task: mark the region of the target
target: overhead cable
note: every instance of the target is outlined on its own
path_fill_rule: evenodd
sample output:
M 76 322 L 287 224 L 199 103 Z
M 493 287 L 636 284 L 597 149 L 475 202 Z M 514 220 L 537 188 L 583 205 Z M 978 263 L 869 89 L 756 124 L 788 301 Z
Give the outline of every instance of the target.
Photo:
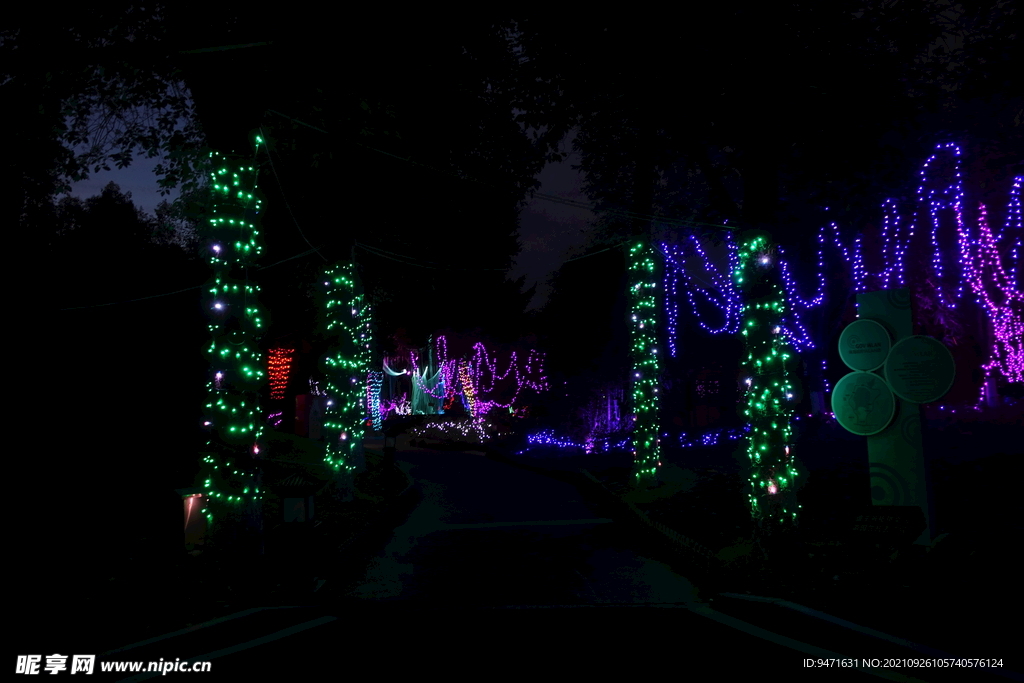
M 623 216 L 628 218 L 654 221 L 663 224 L 689 228 L 713 228 L 721 230 L 736 230 L 737 226 L 732 226 L 685 219 L 676 219 L 619 209 L 602 209 L 602 211 Z M 409 157 L 404 157 L 352 140 L 348 141 L 353 144 L 378 153 L 436 172 L 441 173 L 479 184 L 494 189 L 500 189 L 489 183 L 467 176 L 416 161 Z M 568 199 L 540 192 L 531 192 L 531 197 L 581 208 L 597 213 L 599 211 L 592 205 L 581 201 Z M 275 110 L 268 109 L 267 111 L 324 134 L 331 135 L 328 131 L 299 120 Z
M 207 284 L 202 284 L 195 286 L 170 292 L 168 292 L 129 300 L 125 300 L 85 306 L 81 306 L 57 309 L 61 311 L 77 310 L 115 305 L 135 302 L 158 298 L 195 290 L 203 288 Z M 285 262 L 306 256 L 317 250 L 325 245 L 320 246 L 286 258 L 269 265 L 261 267 L 256 270 L 260 271 L 265 270 Z
M 302 237 L 318 254 L 324 261 L 329 263 L 329 261 L 323 254 L 319 252 L 319 248 L 314 246 L 306 237 L 292 211 L 289 203 L 286 197 L 284 187 L 280 180 L 273 162 L 271 150 L 268 143 L 267 148 L 267 157 L 270 162 L 271 168 L 282 194 L 282 199 L 284 200 L 285 206 L 292 220 Z M 265 142 L 267 137 L 263 130 L 262 126 L 260 126 L 260 133 Z

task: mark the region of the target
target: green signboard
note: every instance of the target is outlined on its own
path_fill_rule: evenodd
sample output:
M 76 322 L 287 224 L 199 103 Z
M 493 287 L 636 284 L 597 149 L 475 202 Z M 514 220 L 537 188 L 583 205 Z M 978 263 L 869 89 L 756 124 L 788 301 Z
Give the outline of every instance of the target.
M 874 506 L 915 506 L 924 514 L 926 527 L 915 542 L 930 545 L 933 500 L 925 473 L 919 404 L 938 400 L 950 389 L 954 377 L 952 357 L 947 349 L 935 339 L 913 335 L 910 289 L 902 288 L 856 294 L 858 318 L 841 334 L 839 351 L 844 363 L 854 370 L 838 382 L 832 396 L 833 413 L 842 427 L 867 438 L 871 500 Z
M 938 400 L 947 393 L 953 384 L 955 373 L 955 364 L 949 349 L 938 340 L 927 336 L 918 335 L 905 338 L 895 344 L 884 363 L 885 378 L 894 393 L 904 400 L 913 403 L 929 403 Z
M 873 373 L 865 372 L 852 372 L 841 378 L 837 383 L 832 394 L 832 410 L 837 421 L 847 430 L 857 435 L 868 436 L 879 433 L 890 424 L 895 414 L 896 402 L 892 392 L 881 377 Z
M 891 348 L 891 339 L 888 331 L 880 322 L 862 317 L 848 325 L 842 332 L 839 343 L 839 350 L 842 361 L 851 369 L 857 371 L 873 371 L 882 367 Z

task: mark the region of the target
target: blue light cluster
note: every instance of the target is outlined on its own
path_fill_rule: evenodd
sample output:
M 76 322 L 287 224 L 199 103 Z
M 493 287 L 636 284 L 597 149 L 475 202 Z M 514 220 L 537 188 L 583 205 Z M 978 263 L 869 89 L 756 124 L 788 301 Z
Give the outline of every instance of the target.
M 612 437 L 607 437 L 595 439 L 589 439 L 584 443 L 577 443 L 565 438 L 556 437 L 553 430 L 545 430 L 534 434 L 527 436 L 527 443 L 533 445 L 553 446 L 561 448 L 580 450 L 587 454 L 599 452 L 606 452 L 618 449 L 628 449 L 631 440 L 627 437 L 613 444 Z M 526 453 L 530 448 L 518 452 L 518 454 Z
M 686 432 L 682 432 L 679 437 L 679 443 L 682 448 L 702 447 L 718 445 L 721 439 L 732 440 L 736 440 L 742 438 L 745 434 L 747 430 L 743 429 L 715 429 L 691 438 Z
M 551 445 L 566 448 L 572 448 L 585 449 L 584 445 L 572 442 L 566 439 L 556 437 L 553 430 L 545 430 L 528 436 L 526 441 L 530 444 L 539 445 Z

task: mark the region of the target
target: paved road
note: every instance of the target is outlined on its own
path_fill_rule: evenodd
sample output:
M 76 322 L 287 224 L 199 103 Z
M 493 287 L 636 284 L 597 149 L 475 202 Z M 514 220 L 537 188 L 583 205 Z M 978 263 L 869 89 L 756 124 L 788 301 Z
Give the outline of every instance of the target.
M 358 673 L 351 667 L 369 666 L 371 675 L 540 672 L 539 666 L 574 671 L 624 662 L 700 675 L 699 680 L 742 673 L 779 674 L 813 680 L 1024 680 L 957 669 L 894 668 L 866 670 L 805 668 L 805 658 L 934 658 L 940 654 L 881 634 L 859 631 L 822 617 L 754 601 L 719 597 L 709 603 L 701 600 L 692 583 L 649 552 L 633 528 L 608 520 L 571 485 L 474 454 L 411 449 L 400 454 L 399 465 L 416 480 L 420 502 L 361 572 L 348 581 L 330 580 L 305 605 L 253 610 L 207 625 L 141 642 L 106 656 L 109 660 L 209 659 L 214 677 L 286 675 L 306 679 Z

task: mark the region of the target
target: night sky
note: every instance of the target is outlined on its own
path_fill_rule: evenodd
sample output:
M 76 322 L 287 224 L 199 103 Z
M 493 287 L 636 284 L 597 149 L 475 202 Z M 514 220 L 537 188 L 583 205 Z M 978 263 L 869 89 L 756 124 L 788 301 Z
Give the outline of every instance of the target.
M 536 294 L 528 310 L 542 307 L 550 294 L 550 277 L 566 260 L 586 253 L 588 243 L 588 228 L 595 215 L 592 211 L 534 197 L 520 213 L 519 233 L 522 249 L 508 275 L 513 280 L 525 275 L 524 290 L 537 283 Z M 73 184 L 71 195 L 84 199 L 98 194 L 110 182 L 116 182 L 123 192 L 130 192 L 136 206 L 151 214 L 162 200 L 172 201 L 180 194 L 176 188 L 167 196 L 160 196 L 156 175 L 152 171 L 160 160 L 141 157 L 135 160 L 128 168 L 103 171 L 91 175 L 88 179 Z M 579 162 L 579 154 L 571 151 L 572 139 L 572 134 L 561 145 L 569 154 L 563 161 L 547 164 L 537 178 L 541 183 L 540 192 L 579 202 L 590 203 L 580 189 L 582 174 L 571 167 Z

